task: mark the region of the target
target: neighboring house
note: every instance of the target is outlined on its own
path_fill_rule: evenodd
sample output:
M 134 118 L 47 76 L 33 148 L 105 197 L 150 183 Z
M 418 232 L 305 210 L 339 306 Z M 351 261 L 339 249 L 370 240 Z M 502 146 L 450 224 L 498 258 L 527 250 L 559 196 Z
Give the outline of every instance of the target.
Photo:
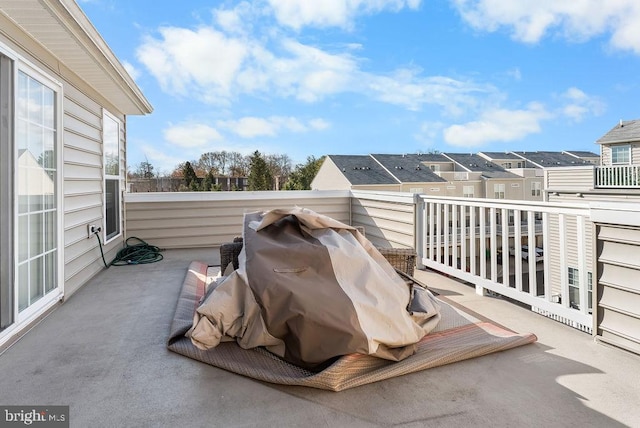
M 592 207 L 614 202 L 628 202 L 634 204 L 640 203 L 640 120 L 620 122 L 595 142 L 600 145 L 600 162 L 596 162 L 597 157 L 589 152 L 565 152 L 580 157 L 580 163 L 545 170 L 544 178 L 546 199 L 551 202 L 567 202 L 590 203 Z M 573 250 L 562 253 L 560 245 L 555 238 L 559 232 L 559 222 L 557 216 L 550 215 L 549 220 L 549 250 L 544 254 L 549 254 L 551 266 L 551 282 L 560 285 L 562 276 L 569 283 L 570 291 L 577 290 L 577 279 L 580 273 L 579 267 L 582 263 L 587 272 L 587 282 L 590 291 L 592 286 L 593 276 L 596 271 L 594 249 L 591 247 L 594 229 L 592 221 L 587 221 L 583 227 L 585 234 L 585 260 L 579 260 L 575 250 L 577 242 L 566 242 L 564 247 Z M 621 268 L 610 269 L 606 272 L 611 277 L 607 280 L 612 284 L 621 279 L 617 272 L 623 272 Z M 555 263 L 561 256 L 566 258 L 569 267 L 567 272 L 561 272 Z M 628 235 L 623 238 L 629 242 L 635 241 L 637 232 L 629 228 Z M 622 299 L 638 299 L 637 292 L 623 297 L 624 293 L 616 288 Z M 570 218 L 565 228 L 575 231 L 577 224 Z M 630 266 L 636 265 L 635 269 L 640 269 L 640 264 L 633 262 Z M 624 247 L 612 245 L 608 249 Z M 622 214 L 612 212 L 611 216 Z
M 356 189 L 410 192 L 438 196 L 488 198 L 519 200 L 543 200 L 543 169 L 514 153 L 487 153 L 471 154 L 445 153 L 443 154 L 408 154 L 328 155 L 312 183 L 312 189 L 325 190 Z
M 125 183 L 126 115 L 151 113 L 152 107 L 74 0 L 0 0 L 0 174 L 0 345 L 5 344 L 38 319 L 59 301 L 70 296 L 103 268 L 96 238 L 88 233 L 88 225 L 100 227 L 106 257 L 112 256 L 123 244 L 123 215 L 121 198 Z

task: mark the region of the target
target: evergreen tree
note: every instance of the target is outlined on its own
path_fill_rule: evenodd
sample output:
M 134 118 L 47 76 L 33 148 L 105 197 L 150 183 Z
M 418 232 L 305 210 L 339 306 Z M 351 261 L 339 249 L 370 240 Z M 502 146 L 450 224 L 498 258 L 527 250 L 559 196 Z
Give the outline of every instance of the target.
M 324 156 L 318 159 L 313 156 L 309 156 L 306 163 L 296 165 L 295 169 L 291 172 L 287 181 L 282 188 L 285 190 L 311 190 L 311 184 L 324 160 Z
M 252 191 L 263 190 L 273 190 L 273 179 L 267 163 L 262 155 L 256 150 L 250 158 L 250 169 L 248 177 L 248 190 Z
M 214 170 L 215 169 L 211 168 L 205 177 L 202 184 L 202 190 L 205 191 L 209 191 L 216 190 L 215 188 L 214 190 L 215 182 L 215 177 Z
M 192 166 L 191 162 L 187 161 L 183 166 L 183 177 L 186 187 L 191 190 L 199 190 L 199 183 L 195 171 Z

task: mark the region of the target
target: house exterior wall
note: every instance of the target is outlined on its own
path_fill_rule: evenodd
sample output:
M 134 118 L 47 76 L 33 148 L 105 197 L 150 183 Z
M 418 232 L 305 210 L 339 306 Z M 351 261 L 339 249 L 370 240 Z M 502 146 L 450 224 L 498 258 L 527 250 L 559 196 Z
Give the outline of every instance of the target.
M 505 195 L 504 199 L 509 200 L 529 200 L 525 198 L 525 184 L 523 179 L 509 179 L 491 178 L 485 180 L 484 190 L 485 194 L 484 197 L 488 199 L 495 199 L 495 185 L 504 184 Z
M 357 190 L 380 191 L 396 191 L 396 192 L 400 190 L 400 184 L 392 184 L 376 185 L 370 184 L 372 185 L 354 185 L 350 186 L 350 189 Z M 324 190 L 342 190 L 340 189 L 321 189 Z
M 331 157 L 325 157 L 325 159 L 318 171 L 315 177 L 312 181 L 311 186 L 311 190 L 347 190 L 351 189 L 351 183 L 346 178 L 340 170 L 330 158 Z
M 478 180 L 470 180 L 468 181 L 436 182 L 412 183 L 403 183 L 401 187 L 401 192 L 419 193 L 431 196 L 450 197 L 464 197 L 464 186 L 472 186 L 474 197 L 483 197 L 484 188 L 482 182 Z M 414 192 L 415 189 L 422 189 L 422 192 Z
M 102 226 L 104 219 L 103 198 L 102 119 L 104 107 L 119 119 L 121 132 L 121 167 L 125 169 L 125 118 L 101 96 L 4 16 L 0 14 L 0 43 L 16 53 L 34 69 L 47 75 L 61 83 L 62 111 L 57 113 L 62 116 L 62 126 L 59 130 L 62 134 L 62 144 L 57 149 L 62 152 L 62 183 L 59 189 L 63 195 L 62 206 L 58 208 L 62 218 L 63 232 L 63 247 L 58 255 L 63 259 L 64 282 L 64 293 L 67 298 L 89 279 L 103 268 L 96 239 L 87 239 L 87 224 L 92 223 Z M 105 249 L 105 257 L 109 257 L 118 248 L 122 245 L 122 237 L 111 242 Z
M 631 148 L 631 164 L 638 165 L 640 164 L 640 142 L 632 142 L 630 143 L 606 144 L 601 145 L 601 165 L 611 165 L 611 146 L 629 145 Z

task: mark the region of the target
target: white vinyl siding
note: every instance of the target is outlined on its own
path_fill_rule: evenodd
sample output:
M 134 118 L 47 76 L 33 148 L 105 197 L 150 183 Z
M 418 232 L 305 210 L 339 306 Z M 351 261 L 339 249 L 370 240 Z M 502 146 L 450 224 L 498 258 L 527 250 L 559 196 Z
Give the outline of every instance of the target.
M 103 109 L 99 104 L 73 85 L 66 85 L 64 104 L 64 194 L 65 294 L 70 295 L 103 268 L 97 239 L 87 239 L 87 224 L 93 224 L 103 227 L 104 219 L 102 123 Z M 122 235 L 104 246 L 105 258 L 110 261 L 122 244 Z M 117 121 L 122 122 L 124 117 L 119 117 Z

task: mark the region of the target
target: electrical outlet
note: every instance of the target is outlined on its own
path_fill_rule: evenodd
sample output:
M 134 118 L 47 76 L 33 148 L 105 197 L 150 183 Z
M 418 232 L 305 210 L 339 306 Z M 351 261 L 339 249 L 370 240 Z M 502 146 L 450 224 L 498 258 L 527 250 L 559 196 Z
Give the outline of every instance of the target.
M 92 238 L 95 233 L 95 232 L 99 230 L 94 224 L 91 224 L 87 225 L 88 238 Z

